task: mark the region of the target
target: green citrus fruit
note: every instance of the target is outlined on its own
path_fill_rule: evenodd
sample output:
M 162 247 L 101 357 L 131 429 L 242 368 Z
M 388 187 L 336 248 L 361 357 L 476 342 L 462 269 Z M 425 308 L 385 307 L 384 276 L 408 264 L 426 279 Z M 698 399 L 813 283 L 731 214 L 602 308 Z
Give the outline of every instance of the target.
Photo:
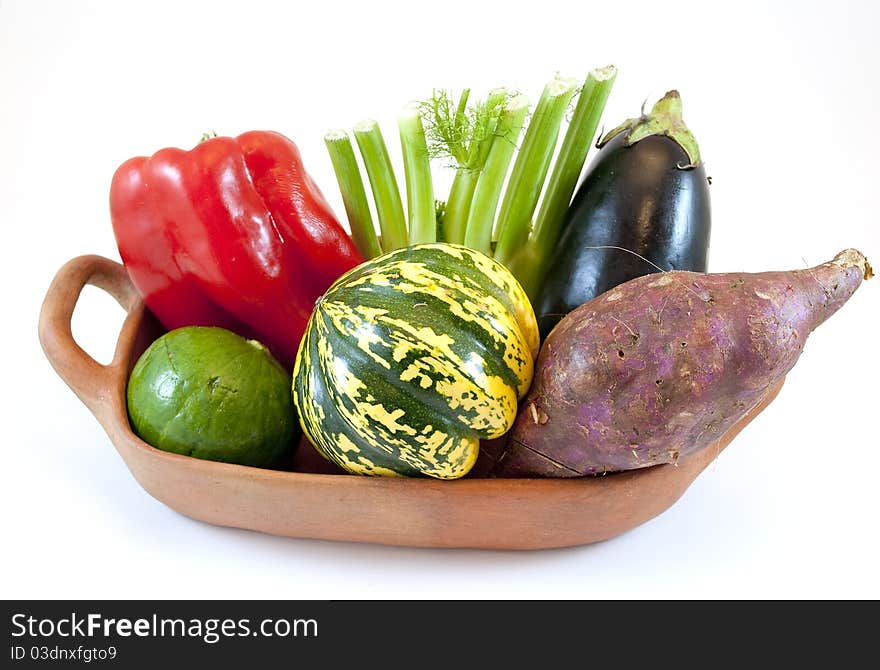
M 129 380 L 127 391 L 128 412 L 134 432 L 147 443 L 159 449 L 203 459 L 263 467 L 275 465 L 294 447 L 298 429 L 292 398 L 291 377 L 262 344 L 253 340 L 247 340 L 225 329 L 210 327 L 185 327 L 171 331 L 153 342 L 136 363 Z

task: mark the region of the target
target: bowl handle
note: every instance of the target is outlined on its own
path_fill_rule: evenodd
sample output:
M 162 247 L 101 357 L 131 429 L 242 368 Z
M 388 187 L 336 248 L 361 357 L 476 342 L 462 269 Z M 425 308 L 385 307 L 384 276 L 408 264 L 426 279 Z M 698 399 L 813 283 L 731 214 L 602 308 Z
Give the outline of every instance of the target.
M 41 308 L 38 329 L 40 341 L 48 360 L 59 375 L 90 410 L 99 415 L 108 399 L 107 390 L 114 387 L 119 375 L 124 375 L 125 353 L 118 342 L 112 362 L 108 365 L 101 365 L 75 342 L 71 328 L 71 319 L 82 290 L 87 284 L 100 288 L 112 295 L 129 315 L 143 304 L 123 265 L 98 255 L 85 255 L 74 258 L 60 268 L 49 287 Z

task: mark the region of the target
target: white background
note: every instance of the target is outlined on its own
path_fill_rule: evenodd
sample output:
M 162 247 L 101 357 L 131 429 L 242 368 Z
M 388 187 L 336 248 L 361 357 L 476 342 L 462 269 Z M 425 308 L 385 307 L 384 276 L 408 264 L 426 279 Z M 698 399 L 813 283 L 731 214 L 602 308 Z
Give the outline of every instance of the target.
M 4 311 L 2 399 L 4 433 L 0 488 L 3 545 L 0 593 L 3 597 L 218 598 L 735 598 L 880 597 L 877 399 L 879 282 L 871 282 L 813 336 L 777 401 L 750 426 L 667 513 L 627 534 L 599 545 L 529 553 L 423 550 L 287 539 L 209 526 L 180 516 L 148 496 L 136 483 L 93 417 L 47 364 L 35 333 L 40 302 L 55 271 L 76 254 L 95 253 L 118 259 L 106 205 L 111 174 L 124 159 L 171 145 L 191 148 L 206 130 L 233 135 L 251 129 L 275 129 L 293 138 L 339 214 L 344 213 L 322 140 L 325 130 L 373 116 L 394 139 L 396 113 L 404 103 L 438 88 L 516 86 L 534 99 L 554 72 L 582 77 L 590 68 L 614 62 L 620 71 L 604 120 L 609 128 L 674 87 L 682 93 L 686 120 L 698 138 L 713 181 L 712 271 L 787 269 L 816 264 L 853 245 L 880 263 L 878 135 L 878 4 L 871 2 L 739 4 L 725 10 L 710 2 L 444 2 L 438 3 L 86 2 L 0 0 L 0 213 Z M 107 295 L 87 288 L 74 319 L 75 336 L 101 361 L 109 360 L 123 313 Z

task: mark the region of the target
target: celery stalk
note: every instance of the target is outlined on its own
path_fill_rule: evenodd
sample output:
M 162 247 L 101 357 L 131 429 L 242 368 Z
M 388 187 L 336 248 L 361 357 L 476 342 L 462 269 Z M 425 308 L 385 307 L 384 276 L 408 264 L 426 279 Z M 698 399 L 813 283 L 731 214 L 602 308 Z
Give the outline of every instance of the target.
M 473 112 L 473 118 L 466 158 L 463 164 L 459 165 L 455 176 L 447 203 L 444 229 L 447 234 L 447 241 L 460 244 L 464 242 L 473 196 L 482 170 L 495 138 L 497 122 L 503 105 L 508 96 L 506 88 L 497 88 L 490 91 L 485 101 L 478 104 Z
M 532 234 L 521 250 L 508 260 L 508 265 L 531 298 L 535 300 L 550 259 L 562 234 L 565 216 L 616 76 L 616 67 L 609 66 L 593 70 L 589 73 L 579 95 L 579 99 L 553 168 L 541 206 L 536 217 Z
M 471 203 L 464 240 L 465 245 L 491 256 L 491 240 L 496 211 L 510 162 L 517 144 L 528 110 L 528 99 L 522 95 L 515 95 L 508 100 L 497 123 L 495 136 L 476 186 Z
M 566 109 L 575 91 L 576 82 L 571 79 L 557 77 L 545 86 L 525 135 L 522 146 L 513 167 L 508 185 L 503 198 L 498 218 L 498 241 L 495 253 L 495 259 L 506 265 L 528 238 L 531 219 L 536 208 L 555 149 L 561 123 Z
M 456 167 L 466 164 L 468 156 L 468 144 L 470 122 L 467 105 L 471 89 L 463 89 L 457 104 L 454 108 L 449 90 L 434 88 L 431 99 L 419 104 L 429 149 L 429 155 L 433 158 L 445 157 L 451 159 Z
M 464 241 L 467 219 L 470 208 L 470 202 L 480 173 L 476 170 L 465 168 L 457 168 L 446 204 L 446 211 L 444 219 L 444 225 L 445 241 L 461 245 Z
M 350 227 L 353 242 L 364 259 L 371 259 L 381 254 L 381 250 L 373 223 L 360 172 L 348 134 L 343 130 L 332 130 L 326 134 L 324 139 L 336 175 Z
M 412 105 L 405 107 L 398 118 L 406 182 L 409 230 L 409 243 L 414 244 L 435 242 L 437 231 L 435 205 L 429 158 L 425 135 L 418 107 Z
M 474 114 L 474 123 L 473 136 L 468 147 L 468 165 L 474 169 L 481 170 L 486 161 L 491 147 L 497 134 L 496 130 L 497 124 L 509 95 L 506 88 L 500 87 L 490 91 L 485 101 L 477 105 Z
M 470 88 L 465 88 L 460 95 L 454 118 L 454 129 L 460 140 L 464 135 L 467 125 L 467 117 L 466 113 L 468 100 L 470 95 Z
M 433 156 L 446 156 L 453 159 L 456 171 L 447 201 L 443 229 L 445 241 L 461 244 L 464 239 L 471 203 L 480 173 L 487 158 L 495 136 L 495 127 L 508 94 L 507 89 L 499 88 L 491 91 L 485 100 L 467 108 L 469 90 L 465 89 L 453 113 L 448 90 L 435 90 L 431 99 L 422 105 L 426 131 Z
M 354 127 L 353 131 L 369 178 L 374 199 L 382 238 L 381 243 L 384 252 L 408 246 L 408 234 L 405 217 L 398 187 L 386 146 L 378 124 L 373 120 L 365 120 Z

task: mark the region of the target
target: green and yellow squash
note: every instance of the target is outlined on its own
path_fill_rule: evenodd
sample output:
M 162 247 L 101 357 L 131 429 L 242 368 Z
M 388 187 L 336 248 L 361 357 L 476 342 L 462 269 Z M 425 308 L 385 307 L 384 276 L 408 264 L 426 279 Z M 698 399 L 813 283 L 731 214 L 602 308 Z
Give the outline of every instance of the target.
M 294 398 L 305 434 L 324 456 L 352 473 L 388 476 L 428 476 L 450 480 L 467 474 L 476 460 L 480 440 L 502 436 L 513 425 L 519 400 L 530 387 L 539 341 L 535 317 L 528 298 L 512 274 L 503 266 L 479 252 L 461 246 L 436 243 L 402 248 L 362 264 L 339 279 L 316 304 L 296 359 L 293 377 Z

